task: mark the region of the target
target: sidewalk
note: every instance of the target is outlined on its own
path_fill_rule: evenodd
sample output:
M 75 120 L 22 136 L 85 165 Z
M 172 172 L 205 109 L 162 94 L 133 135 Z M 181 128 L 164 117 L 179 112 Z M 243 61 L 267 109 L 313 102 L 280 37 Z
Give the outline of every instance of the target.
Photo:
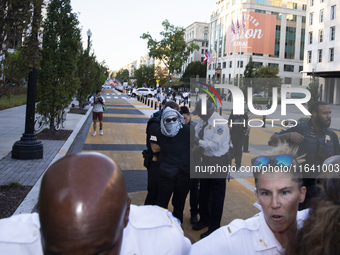
M 25 129 L 25 123 L 26 105 L 22 106 L 16 107 L 0 111 L 0 185 L 12 182 L 18 182 L 24 186 L 34 186 L 41 177 L 51 163 L 60 158 L 66 155 L 67 152 L 87 118 L 90 112 L 89 110 L 86 115 L 68 113 L 66 122 L 65 123 L 65 130 L 74 130 L 67 141 L 47 140 L 40 140 L 43 144 L 43 159 L 27 160 L 11 159 L 11 152 L 13 144 L 20 139 Z M 30 195 L 34 189 L 34 187 L 23 201 L 31 199 Z M 69 108 L 65 110 L 68 112 Z

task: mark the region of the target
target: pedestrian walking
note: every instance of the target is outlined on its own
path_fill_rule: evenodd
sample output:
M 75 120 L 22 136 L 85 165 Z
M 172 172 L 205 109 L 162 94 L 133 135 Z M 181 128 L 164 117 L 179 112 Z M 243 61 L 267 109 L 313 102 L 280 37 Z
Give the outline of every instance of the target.
M 102 131 L 103 125 L 103 106 L 105 106 L 105 100 L 102 96 L 102 91 L 98 89 L 97 91 L 96 89 L 96 95 L 90 98 L 90 102 L 93 107 L 93 127 L 94 133 L 91 135 L 94 136 L 96 135 L 96 127 L 97 119 L 99 119 L 100 131 L 99 129 L 100 135 L 103 135 L 103 129 Z
M 202 166 L 227 166 L 231 164 L 228 156 L 229 146 L 229 128 L 225 125 L 215 125 L 214 123 L 216 119 L 224 119 L 220 115 L 215 112 L 212 103 L 207 100 L 206 103 L 206 114 L 202 114 L 202 100 L 198 101 L 192 114 L 200 117 L 195 129 L 194 151 L 201 149 L 203 150 L 202 161 Z M 201 234 L 200 238 L 204 238 L 220 227 L 223 210 L 226 186 L 226 176 L 223 178 L 200 178 L 199 207 L 200 220 L 193 226 L 193 230 L 197 231 L 209 226 L 207 231 Z
M 267 110 L 271 108 L 272 103 L 271 98 L 268 98 L 267 105 L 266 103 Z

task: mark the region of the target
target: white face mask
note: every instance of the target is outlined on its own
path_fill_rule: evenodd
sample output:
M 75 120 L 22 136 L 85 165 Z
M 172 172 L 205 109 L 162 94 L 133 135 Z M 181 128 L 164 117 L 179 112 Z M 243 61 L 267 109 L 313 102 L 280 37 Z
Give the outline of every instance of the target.
M 179 131 L 182 127 L 183 122 L 183 118 L 178 111 L 172 109 L 168 107 L 163 112 L 161 120 L 161 130 L 162 134 L 169 137 L 173 137 L 177 135 Z M 167 119 L 171 119 L 171 121 L 167 121 Z M 172 120 L 175 119 L 176 119 L 176 121 Z

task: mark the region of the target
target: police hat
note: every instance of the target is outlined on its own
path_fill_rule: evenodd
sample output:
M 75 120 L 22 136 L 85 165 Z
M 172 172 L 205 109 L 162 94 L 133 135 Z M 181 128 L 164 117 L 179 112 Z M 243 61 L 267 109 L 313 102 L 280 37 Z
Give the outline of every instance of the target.
M 191 113 L 194 115 L 199 115 L 197 114 L 201 113 L 202 104 L 202 100 L 200 100 L 196 103 L 194 111 Z M 207 110 L 213 107 L 211 102 L 208 100 L 206 100 L 206 102 Z

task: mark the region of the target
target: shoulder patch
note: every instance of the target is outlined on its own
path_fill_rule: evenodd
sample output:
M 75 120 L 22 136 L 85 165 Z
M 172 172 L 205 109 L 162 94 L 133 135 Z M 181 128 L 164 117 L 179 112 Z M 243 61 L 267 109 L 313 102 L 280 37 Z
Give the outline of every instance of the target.
M 156 141 L 157 143 L 157 137 L 152 135 L 151 134 L 150 141 Z
M 221 126 L 217 126 L 217 134 L 222 135 L 224 131 L 223 127 Z

